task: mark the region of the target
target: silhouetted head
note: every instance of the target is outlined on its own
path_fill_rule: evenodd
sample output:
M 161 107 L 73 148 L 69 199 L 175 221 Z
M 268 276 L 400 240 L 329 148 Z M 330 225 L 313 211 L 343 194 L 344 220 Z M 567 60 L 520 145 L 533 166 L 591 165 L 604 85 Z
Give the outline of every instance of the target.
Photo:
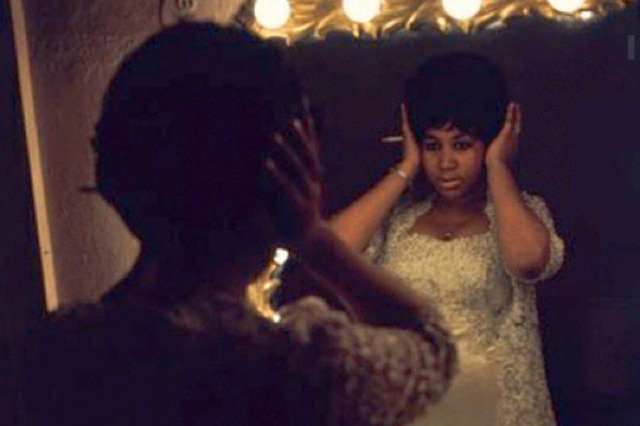
M 421 140 L 429 129 L 439 129 L 449 125 L 480 139 L 485 144 L 489 143 L 497 134 L 502 126 L 508 101 L 506 78 L 500 68 L 488 58 L 469 52 L 456 52 L 430 58 L 420 66 L 416 74 L 405 83 L 405 99 L 410 113 L 411 125 L 418 139 Z
M 96 131 L 97 186 L 101 194 L 117 209 L 133 232 L 151 249 L 179 240 L 183 243 L 207 244 L 207 234 L 223 229 L 252 232 L 247 224 L 256 213 L 263 210 L 267 197 L 262 180 L 263 162 L 269 150 L 273 133 L 284 125 L 301 107 L 301 92 L 297 81 L 277 49 L 239 29 L 221 28 L 211 24 L 189 23 L 176 26 L 151 37 L 126 57 L 108 87 Z

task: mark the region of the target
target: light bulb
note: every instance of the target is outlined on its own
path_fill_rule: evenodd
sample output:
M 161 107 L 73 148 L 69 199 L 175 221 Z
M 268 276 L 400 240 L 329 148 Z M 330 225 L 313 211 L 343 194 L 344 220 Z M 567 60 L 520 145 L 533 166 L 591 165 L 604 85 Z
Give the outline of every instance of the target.
M 461 20 L 467 20 L 472 18 L 480 11 L 482 4 L 482 0 L 442 0 L 442 4 L 445 11 L 448 15 L 456 19 Z
M 362 23 L 366 23 L 372 20 L 379 13 L 381 5 L 381 0 L 343 0 L 343 9 L 348 18 L 355 22 Z
M 273 260 L 275 263 L 281 266 L 285 264 L 287 261 L 289 257 L 289 252 L 285 249 L 281 248 L 277 248 L 274 255 Z
M 576 11 L 581 8 L 584 3 L 584 0 L 548 0 L 549 3 L 555 10 L 566 13 L 571 13 Z
M 254 12 L 256 19 L 261 26 L 268 29 L 276 29 L 285 25 L 290 16 L 291 10 L 288 0 L 257 0 L 254 7 Z
M 591 11 L 584 11 L 580 13 L 580 18 L 585 21 L 591 20 L 591 19 L 595 18 L 596 15 Z

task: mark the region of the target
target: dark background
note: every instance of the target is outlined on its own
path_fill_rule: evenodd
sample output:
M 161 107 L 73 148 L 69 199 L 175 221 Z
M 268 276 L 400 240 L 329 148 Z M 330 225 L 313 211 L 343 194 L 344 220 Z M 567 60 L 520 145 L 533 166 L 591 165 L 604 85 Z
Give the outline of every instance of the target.
M 561 425 L 640 425 L 640 369 L 636 365 L 640 352 L 640 125 L 637 117 L 640 104 L 640 35 L 636 6 L 604 21 L 579 28 L 531 19 L 511 23 L 506 30 L 475 35 L 399 34 L 383 41 L 355 40 L 336 33 L 324 41 L 299 43 L 289 50 L 321 118 L 323 134 L 322 154 L 327 170 L 327 212 L 336 211 L 373 184 L 400 155 L 399 148 L 380 145 L 379 137 L 398 131 L 397 109 L 404 79 L 429 55 L 466 48 L 491 56 L 505 67 L 511 81 L 513 98 L 522 104 L 524 119 L 518 170 L 521 187 L 543 195 L 554 213 L 559 231 L 567 243 L 566 265 L 557 277 L 540 287 L 539 298 L 549 383 Z M 25 322 L 44 310 L 16 68 L 7 5 L 0 0 L 0 178 L 1 182 L 0 241 L 0 417 L 2 424 L 20 424 L 20 399 L 15 390 L 20 378 L 13 373 L 20 354 L 14 338 L 24 333 Z M 628 58 L 628 35 L 636 35 L 635 61 Z
M 32 199 L 28 163 L 11 25 L 8 4 L 4 0 L 0 2 L 0 424 L 17 425 L 24 421 L 20 390 L 21 377 L 18 368 L 22 357 L 20 341 L 26 330 L 27 322 L 41 315 L 45 310 Z

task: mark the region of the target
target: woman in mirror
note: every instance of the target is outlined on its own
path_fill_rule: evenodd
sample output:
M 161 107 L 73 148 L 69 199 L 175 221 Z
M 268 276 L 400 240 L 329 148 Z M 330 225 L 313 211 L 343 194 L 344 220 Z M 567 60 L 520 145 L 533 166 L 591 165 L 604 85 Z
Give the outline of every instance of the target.
M 460 353 L 460 373 L 442 403 L 415 425 L 472 425 L 477 426 L 556 425 L 546 382 L 538 325 L 534 283 L 545 280 L 557 272 L 563 261 L 564 243 L 556 234 L 552 218 L 543 199 L 520 190 L 514 177 L 512 164 L 518 145 L 522 116 L 520 105 L 508 102 L 505 77 L 499 67 L 485 57 L 469 53 L 452 53 L 428 59 L 405 85 L 405 102 L 402 107 L 403 159 L 381 181 L 332 219 L 332 227 L 348 245 L 371 256 L 375 262 L 403 278 L 416 290 L 430 296 L 443 313 L 454 335 Z M 432 189 L 431 195 L 422 201 L 404 202 L 403 194 L 420 171 Z

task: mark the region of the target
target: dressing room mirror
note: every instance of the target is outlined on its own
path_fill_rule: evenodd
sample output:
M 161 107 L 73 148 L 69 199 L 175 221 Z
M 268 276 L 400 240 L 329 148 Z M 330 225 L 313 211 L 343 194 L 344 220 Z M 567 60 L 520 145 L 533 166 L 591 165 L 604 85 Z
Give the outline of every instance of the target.
M 579 23 L 538 16 L 525 16 L 476 31 L 435 19 L 411 30 L 377 31 L 336 18 L 333 25 L 298 37 L 272 39 L 289 55 L 301 78 L 318 123 L 325 174 L 325 213 L 334 214 L 372 185 L 400 158 L 401 144 L 383 143 L 382 138 L 400 134 L 400 108 L 404 82 L 426 58 L 463 49 L 490 57 L 503 68 L 508 78 L 510 98 L 522 104 L 523 121 L 516 171 L 519 187 L 543 195 L 555 218 L 557 231 L 566 243 L 565 263 L 557 276 L 538 286 L 538 309 L 549 387 L 559 425 L 635 425 L 640 417 L 637 400 L 640 388 L 640 369 L 635 366 L 640 350 L 640 214 L 640 36 L 638 2 L 629 2 L 625 8 Z M 17 79 L 14 87 L 20 96 L 25 136 L 17 142 L 25 144 L 29 162 L 34 214 L 46 308 L 51 309 L 78 301 L 95 300 L 128 271 L 137 256 L 138 244 L 115 213 L 100 197 L 79 190 L 94 183 L 91 143 L 102 94 L 123 55 L 160 28 L 179 19 L 214 19 L 214 8 L 198 14 L 198 2 L 175 2 L 174 9 L 159 1 L 7 0 L 13 32 Z M 231 22 L 227 4 L 220 19 Z M 234 25 L 256 26 L 237 18 Z M 249 6 L 237 3 L 245 15 Z M 262 34 L 278 36 L 276 29 Z
M 565 263 L 557 276 L 538 286 L 538 303 L 548 382 L 559 424 L 573 425 L 634 424 L 640 416 L 634 402 L 640 382 L 640 371 L 633 365 L 640 346 L 640 320 L 637 315 L 640 291 L 640 226 L 635 218 L 640 212 L 640 168 L 638 108 L 640 104 L 640 67 L 636 42 L 638 23 L 637 9 L 633 8 L 594 24 L 578 28 L 533 20 L 514 23 L 501 31 L 472 34 L 397 35 L 381 40 L 359 40 L 346 35 L 329 37 L 323 41 L 294 44 L 290 49 L 308 91 L 320 111 L 322 130 L 322 154 L 327 170 L 327 213 L 337 212 L 374 184 L 401 156 L 401 146 L 382 143 L 384 136 L 400 133 L 399 108 L 404 82 L 428 56 L 464 49 L 491 57 L 503 67 L 509 79 L 511 97 L 523 106 L 522 134 L 516 171 L 521 188 L 543 195 L 554 215 L 558 231 L 567 244 Z

